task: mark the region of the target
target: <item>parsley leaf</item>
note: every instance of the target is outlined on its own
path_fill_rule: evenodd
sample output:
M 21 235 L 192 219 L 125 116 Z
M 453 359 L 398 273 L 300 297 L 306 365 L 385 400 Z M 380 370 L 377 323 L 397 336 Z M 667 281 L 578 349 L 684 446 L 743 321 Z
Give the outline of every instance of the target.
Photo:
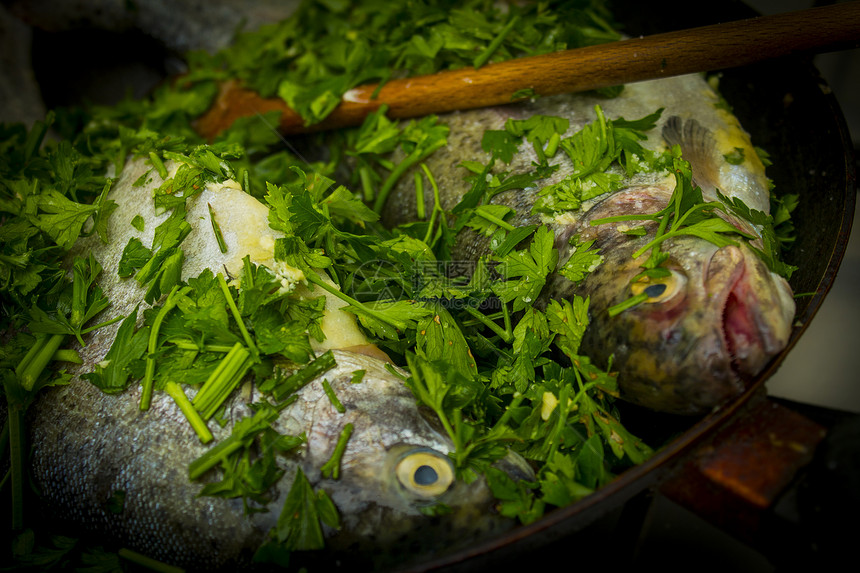
M 110 394 L 124 391 L 130 384 L 130 372 L 128 368 L 131 363 L 141 358 L 148 345 L 149 327 L 144 327 L 135 332 L 135 327 L 137 319 L 137 308 L 122 321 L 115 338 L 103 361 L 95 365 L 93 373 L 82 374 L 82 378 L 86 379 L 104 392 Z
M 505 281 L 493 285 L 493 290 L 504 303 L 514 301 L 513 308 L 515 312 L 522 310 L 534 303 L 545 283 L 547 274 L 554 270 L 558 259 L 558 252 L 554 248 L 554 238 L 552 232 L 545 226 L 540 226 L 536 231 L 528 248 L 497 258 L 499 265 L 496 270 L 505 277 Z

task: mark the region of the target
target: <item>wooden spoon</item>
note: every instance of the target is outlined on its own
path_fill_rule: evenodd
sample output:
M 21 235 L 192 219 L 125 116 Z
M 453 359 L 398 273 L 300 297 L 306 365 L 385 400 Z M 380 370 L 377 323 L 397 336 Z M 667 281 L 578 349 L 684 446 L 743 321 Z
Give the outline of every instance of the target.
M 658 78 L 741 66 L 773 58 L 804 53 L 831 51 L 860 46 L 860 0 L 846 3 L 707 26 L 490 64 L 477 69 L 471 67 L 388 81 L 380 88 L 378 84 L 360 86 L 348 91 L 337 108 L 320 123 L 309 125 L 280 98 L 265 98 L 233 81 L 225 83 L 212 107 L 195 122 L 195 129 L 204 137 L 210 140 L 239 118 L 275 110 L 281 112 L 278 130 L 287 135 L 358 125 L 369 114 L 385 104 L 390 118 L 407 118 L 508 103 L 533 96 L 544 96 L 582 91 Z M 515 98 L 514 94 L 530 89 L 529 97 Z

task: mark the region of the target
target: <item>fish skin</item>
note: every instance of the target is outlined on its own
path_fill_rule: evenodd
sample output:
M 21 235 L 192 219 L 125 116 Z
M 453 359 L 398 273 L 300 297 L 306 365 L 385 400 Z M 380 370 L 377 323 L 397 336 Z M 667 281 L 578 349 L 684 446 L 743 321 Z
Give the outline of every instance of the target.
M 76 527 L 157 559 L 190 570 L 235 570 L 249 565 L 251 557 L 276 521 L 299 466 L 315 488 L 324 488 L 341 513 L 342 527 L 337 533 L 326 527 L 328 550 L 350 550 L 350 558 L 371 567 L 392 564 L 511 527 L 514 522 L 492 511 L 494 500 L 483 479 L 467 484 L 457 479 L 445 492 L 432 496 L 415 496 L 399 481 L 394 470 L 397 460 L 414 452 L 427 452 L 444 461 L 454 445 L 433 419 L 417 407 L 415 396 L 381 359 L 354 351 L 367 339 L 344 337 L 316 347 L 318 353 L 331 348 L 338 364 L 297 392 L 300 399 L 283 410 L 271 427 L 283 434 L 307 434 L 307 443 L 278 462 L 285 472 L 275 487 L 269 512 L 244 516 L 242 500 L 197 496 L 204 483 L 215 478 L 212 472 L 196 483 L 188 481 L 188 464 L 207 451 L 172 399 L 163 392 L 155 392 L 149 411 L 140 411 L 140 384 L 110 396 L 79 377 L 104 358 L 118 328 L 118 323 L 92 332 L 80 352 L 84 365 L 68 369 L 74 375 L 69 385 L 45 389 L 29 409 L 27 421 L 33 446 L 30 472 L 46 510 L 45 515 L 69 521 Z M 188 221 L 196 228 L 182 244 L 187 256 L 182 271 L 186 279 L 206 269 L 236 273 L 242 254 L 260 246 L 255 262 L 272 262 L 263 256 L 274 232 L 267 226 L 267 208 L 229 182 L 224 185 L 210 185 L 195 199 L 189 199 Z M 129 314 L 142 302 L 144 290 L 133 278 L 119 279 L 115 269 L 128 238 L 135 235 L 148 246 L 160 217 L 152 207 L 151 191 L 163 181 L 154 171 L 144 188 L 132 185 L 149 167 L 143 160 L 129 162 L 108 197 L 120 204 L 109 220 L 109 244 L 102 243 L 95 234 L 76 243 L 74 253 L 92 252 L 105 269 L 97 282 L 113 304 L 94 320 Z M 355 426 L 342 459 L 340 479 L 323 479 L 320 468 L 330 457 L 346 423 Z M 253 414 L 248 405 L 262 396 L 248 384 L 227 400 L 225 417 L 232 422 Z M 204 212 L 208 204 L 215 206 L 228 251 L 222 254 Z M 447 504 L 453 511 L 444 517 L 428 518 L 419 509 L 434 502 Z M 326 378 L 347 412 L 338 414 L 321 386 Z M 125 492 L 124 509 L 113 514 L 107 503 L 116 491 Z M 209 423 L 216 443 L 229 436 L 233 424 L 222 427 Z M 528 478 L 530 470 L 515 460 L 505 467 Z M 129 221 L 138 213 L 146 220 L 143 231 L 134 230 Z M 366 370 L 361 383 L 350 383 L 355 370 Z M 417 550 L 413 556 L 396 552 L 403 545 Z M 190 399 L 196 390 L 185 388 Z
M 576 285 L 555 272 L 549 277 L 538 306 L 577 294 L 590 299 L 590 324 L 579 350 L 605 367 L 617 372 L 622 399 L 656 410 L 685 415 L 704 414 L 745 389 L 744 381 L 762 371 L 771 358 L 787 345 L 795 307 L 788 281 L 769 271 L 748 246 L 719 248 L 705 240 L 687 236 L 664 241 L 660 249 L 672 256 L 667 264 L 686 285 L 666 301 L 638 305 L 610 319 L 606 310 L 630 297 L 630 279 L 640 272 L 648 253 L 635 260 L 630 255 L 653 238 L 657 226 L 648 224 L 646 237 L 623 235 L 624 224 L 589 225 L 592 220 L 603 217 L 657 212 L 668 204 L 676 181 L 665 174 L 637 174 L 627 180 L 624 189 L 585 202 L 580 210 L 551 217 L 530 213 L 540 188 L 509 190 L 490 200 L 515 209 L 509 222 L 515 226 L 546 224 L 555 232 L 560 268 L 571 256 L 570 238 L 578 234 L 583 241 L 593 239 L 605 261 L 583 281 Z M 462 178 L 469 173 L 458 164 L 464 159 L 487 162 L 490 156 L 480 148 L 485 129 L 503 130 L 506 119 L 525 119 L 537 113 L 570 119 L 569 136 L 596 118 L 594 107 L 599 104 L 607 118 L 637 119 L 664 107 L 662 116 L 642 146 L 657 152 L 677 143 L 691 165 L 694 182 L 702 188 L 704 200 L 717 200 L 716 190 L 728 197 L 741 199 L 749 208 L 769 213 L 769 190 L 764 168 L 737 119 L 719 106 L 719 97 L 700 74 L 628 84 L 619 97 L 610 99 L 591 93 L 545 97 L 531 102 L 442 115 L 440 119 L 450 127 L 449 144 L 425 161 L 438 183 L 442 208 L 450 211 L 470 187 Z M 392 226 L 417 219 L 412 178 L 407 176 L 390 196 L 381 220 Z M 451 252 L 455 260 L 473 261 L 489 251 L 489 238 L 464 228 Z M 537 158 L 529 142 L 524 144 L 511 163 L 496 167 L 513 173 L 526 171 Z M 545 183 L 555 183 L 571 172 L 570 160 L 561 151 L 550 161 L 561 166 Z M 745 162 L 734 166 L 722 158 L 736 148 L 744 149 Z M 759 234 L 758 228 L 736 218 L 729 220 L 743 231 Z M 427 197 L 426 212 L 433 208 L 432 198 Z

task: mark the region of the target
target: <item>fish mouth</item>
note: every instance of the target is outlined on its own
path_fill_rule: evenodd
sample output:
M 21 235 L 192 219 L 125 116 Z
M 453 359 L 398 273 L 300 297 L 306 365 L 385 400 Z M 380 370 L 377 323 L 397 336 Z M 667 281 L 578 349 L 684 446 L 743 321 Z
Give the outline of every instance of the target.
M 749 363 L 741 358 L 741 353 L 746 353 L 749 346 L 761 346 L 757 343 L 760 338 L 758 330 L 755 326 L 754 317 L 749 305 L 745 301 L 743 297 L 733 289 L 728 294 L 724 303 L 722 313 L 722 321 L 720 330 L 729 361 L 729 366 L 738 378 L 750 373 L 748 367 Z
M 720 273 L 723 279 L 729 279 L 724 285 L 720 302 L 721 317 L 720 332 L 732 371 L 740 379 L 758 375 L 767 363 L 786 345 L 790 328 L 790 319 L 793 314 L 793 303 L 791 313 L 785 312 L 785 298 L 782 294 L 784 280 L 770 272 L 756 257 L 732 246 L 722 248 L 715 255 L 735 262 L 730 271 Z

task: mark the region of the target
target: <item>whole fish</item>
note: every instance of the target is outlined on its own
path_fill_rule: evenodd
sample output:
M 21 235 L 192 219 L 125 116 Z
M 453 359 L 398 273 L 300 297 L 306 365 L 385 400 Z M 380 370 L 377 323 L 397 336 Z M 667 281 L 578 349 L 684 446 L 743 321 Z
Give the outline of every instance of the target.
M 468 483 L 456 478 L 448 452 L 454 448 L 448 436 L 418 409 L 415 397 L 358 330 L 352 316 L 329 303 L 323 329 L 329 336 L 315 351 L 332 350 L 337 365 L 310 381 L 270 425 L 280 435 L 306 435 L 306 442 L 278 461 L 282 473 L 266 511 L 245 515 L 242 500 L 199 495 L 203 486 L 217 477 L 212 470 L 199 481 L 189 481 L 189 464 L 213 447 L 202 444 L 174 401 L 164 392 L 156 392 L 148 411 L 140 411 L 141 389 L 136 383 L 120 394 L 106 394 L 79 376 L 101 365 L 119 327 L 116 323 L 93 332 L 80 352 L 83 361 L 69 385 L 46 390 L 27 412 L 32 446 L 31 473 L 50 516 L 70 520 L 78 530 L 90 532 L 156 559 L 191 570 L 235 570 L 250 565 L 252 556 L 274 526 L 299 468 L 313 487 L 327 492 L 342 520 L 338 531 L 325 527 L 330 551 L 349 550 L 351 562 L 361 568 L 401 562 L 433 550 L 510 527 L 514 523 L 492 512 L 493 498 L 483 479 Z M 271 264 L 275 232 L 267 224 L 268 209 L 230 180 L 208 186 L 189 203 L 186 219 L 195 227 L 183 243 L 186 256 L 182 274 L 191 278 L 206 269 L 239 277 L 244 254 L 257 264 Z M 113 304 L 96 320 L 129 314 L 142 303 L 145 290 L 134 278 L 119 279 L 116 269 L 126 242 L 133 235 L 149 246 L 157 223 L 166 216 L 153 210 L 152 190 L 164 181 L 142 159 L 128 163 L 108 197 L 120 205 L 110 218 L 107 245 L 95 235 L 80 240 L 72 250 L 78 254 L 91 251 L 104 268 L 99 284 Z M 255 414 L 249 406 L 261 396 L 249 382 L 226 402 L 226 427 L 209 423 L 216 445 L 229 436 L 235 421 Z M 321 467 L 330 459 L 347 424 L 353 428 L 341 458 L 339 478 L 322 476 Z M 515 475 L 528 476 L 530 471 L 520 458 L 511 458 L 501 464 Z M 428 517 L 421 509 L 442 503 L 452 511 L 443 517 Z M 217 244 L 209 213 L 216 213 L 227 252 Z M 280 268 L 281 284 L 300 280 L 300 271 Z M 324 378 L 343 407 L 341 414 L 323 388 Z M 131 223 L 138 214 L 145 221 L 141 231 Z M 133 185 L 142 176 L 150 178 L 142 188 Z M 122 497 L 121 510 L 111 503 Z M 396 551 L 408 546 L 409 555 Z
M 622 398 L 658 411 L 701 415 L 744 390 L 744 380 L 757 374 L 787 344 L 795 307 L 788 281 L 773 272 L 744 243 L 718 248 L 714 243 L 692 236 L 673 237 L 662 242 L 661 252 L 670 254 L 665 264 L 671 275 L 645 291 L 645 284 L 630 285 L 648 255 L 630 256 L 655 237 L 656 224 L 648 224 L 642 237 L 623 232 L 639 224 L 631 221 L 591 225 L 596 220 L 608 217 L 656 213 L 668 205 L 676 182 L 669 172 L 628 176 L 620 189 L 585 202 L 579 209 L 548 216 L 531 212 L 542 187 L 508 190 L 494 196 L 490 202 L 514 208 L 511 225 L 547 224 L 555 233 L 560 268 L 572 255 L 571 238 L 577 236 L 583 242 L 592 240 L 605 260 L 583 280 L 575 284 L 557 273 L 547 280 L 540 303 L 577 294 L 590 299 L 590 323 L 579 351 L 617 372 Z M 540 98 L 531 102 L 449 114 L 439 118 L 451 127 L 447 146 L 434 153 L 426 162 L 438 184 L 442 209 L 451 210 L 471 187 L 463 178 L 471 173 L 460 165 L 462 160 L 489 161 L 489 154 L 480 148 L 485 130 L 503 130 L 507 119 L 525 119 L 537 114 L 569 119 L 569 136 L 596 119 L 595 106 L 600 106 L 607 119 L 624 118 L 631 120 L 664 110 L 642 147 L 658 152 L 676 143 L 691 166 L 694 183 L 701 187 L 705 201 L 717 201 L 717 191 L 763 213 L 769 213 L 769 192 L 763 164 L 737 119 L 722 106 L 718 95 L 701 75 L 692 75 L 627 85 L 618 97 L 608 98 L 592 93 Z M 391 225 L 417 219 L 412 178 L 406 177 L 388 201 L 382 220 Z M 453 250 L 453 259 L 472 261 L 489 251 L 489 238 L 464 228 Z M 503 169 L 515 173 L 529 170 L 538 157 L 528 141 Z M 551 162 L 560 168 L 540 185 L 555 183 L 573 171 L 573 163 L 560 151 Z M 649 295 L 648 300 L 611 317 L 607 310 L 642 291 Z M 755 235 L 760 229 L 736 216 L 725 216 L 742 231 Z M 731 153 L 741 154 L 742 162 L 726 160 Z M 427 197 L 427 213 L 432 207 L 432 197 Z

